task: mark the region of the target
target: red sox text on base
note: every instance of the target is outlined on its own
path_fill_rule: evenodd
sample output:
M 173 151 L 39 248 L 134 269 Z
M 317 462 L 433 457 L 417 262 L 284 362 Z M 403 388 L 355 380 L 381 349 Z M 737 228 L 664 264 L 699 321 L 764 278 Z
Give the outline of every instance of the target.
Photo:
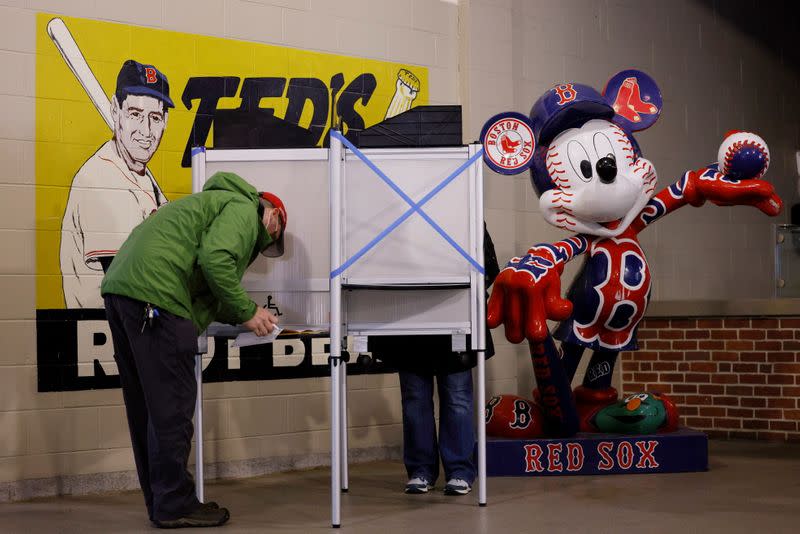
M 544 445 L 533 443 L 524 445 L 526 473 L 545 472 L 551 473 L 562 472 L 579 472 L 583 470 L 586 456 L 583 444 L 575 442 L 557 442 Z M 655 440 L 637 440 L 632 442 L 628 441 L 613 442 L 609 441 L 602 441 L 597 444 L 596 448 L 599 459 L 596 468 L 602 471 L 610 471 L 616 468 L 624 470 L 631 469 L 634 465 L 636 469 L 658 469 L 659 464 L 655 456 L 655 450 L 659 442 Z

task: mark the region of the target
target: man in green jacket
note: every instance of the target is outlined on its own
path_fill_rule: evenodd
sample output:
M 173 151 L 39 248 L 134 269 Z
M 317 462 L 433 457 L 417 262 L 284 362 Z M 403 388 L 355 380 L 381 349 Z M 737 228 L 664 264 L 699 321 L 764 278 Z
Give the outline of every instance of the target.
M 273 257 L 283 254 L 283 234 L 287 217 L 283 203 L 274 194 L 258 192 L 240 177 L 231 173 L 216 173 L 206 183 L 203 191 L 165 205 L 136 227 L 116 254 L 101 285 L 123 391 L 136 465 L 150 520 L 157 526 L 167 528 L 222 525 L 229 519 L 229 512 L 215 503 L 200 504 L 196 497 L 194 481 L 187 469 L 193 431 L 192 419 L 197 395 L 194 366 L 198 335 L 214 320 L 242 325 L 262 337 L 272 331 L 278 319 L 251 300 L 241 285 L 243 274 L 259 253 Z

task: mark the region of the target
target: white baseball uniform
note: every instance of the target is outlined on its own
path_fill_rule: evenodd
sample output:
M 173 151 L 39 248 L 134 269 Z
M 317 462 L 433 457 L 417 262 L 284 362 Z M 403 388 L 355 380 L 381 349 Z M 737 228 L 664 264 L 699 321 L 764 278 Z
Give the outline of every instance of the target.
M 148 174 L 140 175 L 130 170 L 118 153 L 113 139 L 104 144 L 83 165 L 73 178 L 61 230 L 60 259 L 66 308 L 103 308 L 100 286 L 103 276 L 101 258 L 112 258 L 129 234 L 131 230 L 167 201 L 156 181 Z

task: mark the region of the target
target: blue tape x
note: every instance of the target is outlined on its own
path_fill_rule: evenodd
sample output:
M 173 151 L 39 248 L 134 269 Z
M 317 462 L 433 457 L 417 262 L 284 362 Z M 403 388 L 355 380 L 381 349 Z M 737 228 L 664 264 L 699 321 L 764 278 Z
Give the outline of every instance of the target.
M 338 139 L 360 159 L 402 198 L 408 203 L 411 207 L 339 267 L 333 270 L 330 275 L 331 279 L 338 276 L 376 245 L 414 213 L 419 213 L 422 218 L 430 224 L 433 228 L 481 274 L 485 272 L 483 267 L 461 247 L 433 220 L 421 208 L 461 173 L 483 156 L 482 148 L 422 198 L 417 204 L 407 195 L 384 173 L 355 146 L 337 131 L 331 130 L 330 134 Z

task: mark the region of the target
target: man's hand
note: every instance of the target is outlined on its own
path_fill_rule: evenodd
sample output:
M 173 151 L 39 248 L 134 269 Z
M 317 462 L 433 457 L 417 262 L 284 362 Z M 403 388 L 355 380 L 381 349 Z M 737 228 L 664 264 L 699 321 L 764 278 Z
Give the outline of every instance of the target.
M 272 332 L 275 326 L 278 322 L 278 318 L 264 308 L 258 307 L 254 316 L 249 320 L 243 323 L 245 327 L 253 332 L 258 336 L 265 336 Z
M 492 294 L 489 301 L 487 318 L 490 329 L 504 323 L 506 338 L 513 343 L 518 343 L 525 339 L 535 342 L 542 342 L 548 336 L 547 320 L 565 320 L 572 314 L 572 303 L 560 296 L 560 276 L 563 270 L 563 263 L 555 264 L 549 259 L 528 253 L 526 256 L 513 258 L 496 278 Z

